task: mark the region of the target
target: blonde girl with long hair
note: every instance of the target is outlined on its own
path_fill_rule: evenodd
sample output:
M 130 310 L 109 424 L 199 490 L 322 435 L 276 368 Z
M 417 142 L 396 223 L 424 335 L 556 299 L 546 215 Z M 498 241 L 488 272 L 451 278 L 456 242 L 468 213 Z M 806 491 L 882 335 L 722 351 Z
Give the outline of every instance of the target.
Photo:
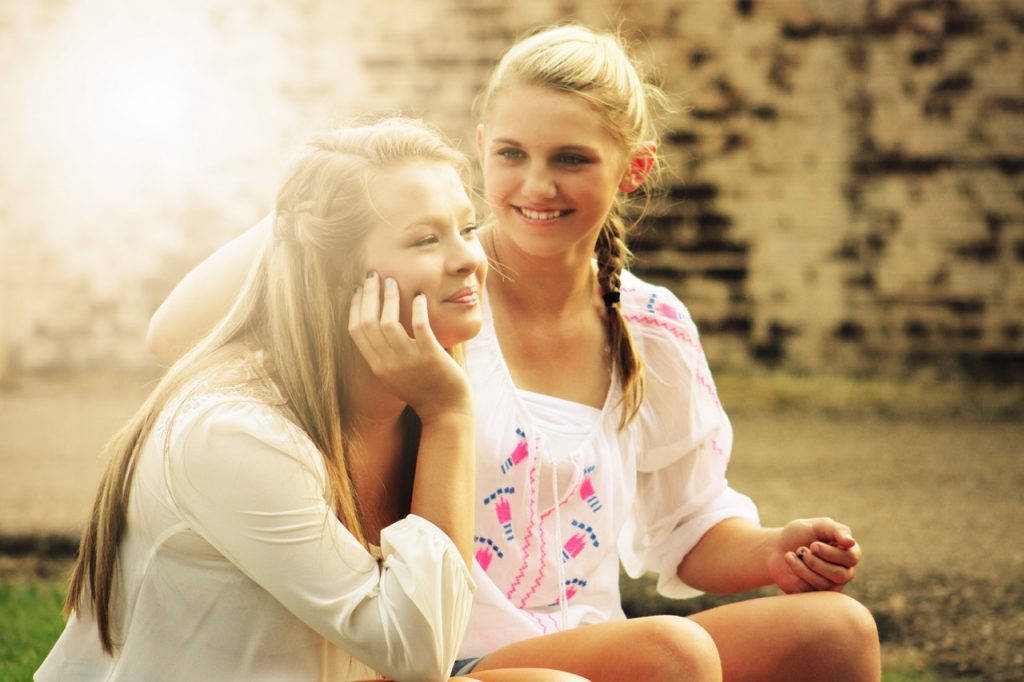
M 388 677 L 399 680 L 447 680 L 465 629 L 475 587 L 469 569 L 473 548 L 473 409 L 467 377 L 452 355 L 478 331 L 486 263 L 476 233 L 474 213 L 460 175 L 465 160 L 440 135 L 415 120 L 388 119 L 314 137 L 293 164 L 277 195 L 271 233 L 226 318 L 170 368 L 140 410 L 109 444 L 110 459 L 74 566 L 66 606 L 70 622 L 36 676 L 36 680 L 313 680 Z M 565 679 L 560 673 L 498 672 L 493 679 Z
M 462 653 L 475 675 L 500 666 L 533 665 L 568 671 L 596 680 L 648 679 L 653 680 L 877 680 L 881 674 L 878 634 L 869 611 L 840 592 L 855 575 L 862 551 L 848 527 L 827 517 L 795 520 L 778 528 L 761 527 L 753 501 L 729 487 L 725 474 L 732 447 L 732 429 L 716 392 L 696 327 L 684 305 L 669 290 L 646 283 L 629 273 L 627 239 L 657 173 L 658 109 L 665 96 L 642 78 L 622 39 L 570 24 L 542 30 L 518 42 L 500 59 L 480 100 L 477 144 L 491 216 L 481 235 L 491 265 L 481 333 L 467 344 L 467 367 L 477 407 L 476 547 L 473 574 L 478 587 Z M 151 347 L 160 357 L 173 357 L 185 340 L 224 313 L 209 300 L 200 320 L 184 320 L 202 291 L 230 292 L 266 230 L 258 226 L 226 247 L 185 279 L 151 321 Z M 785 594 L 718 607 L 689 618 L 662 616 L 625 620 L 618 587 L 620 564 L 632 576 L 655 572 L 659 593 L 679 599 L 706 592 L 734 593 L 774 584 Z

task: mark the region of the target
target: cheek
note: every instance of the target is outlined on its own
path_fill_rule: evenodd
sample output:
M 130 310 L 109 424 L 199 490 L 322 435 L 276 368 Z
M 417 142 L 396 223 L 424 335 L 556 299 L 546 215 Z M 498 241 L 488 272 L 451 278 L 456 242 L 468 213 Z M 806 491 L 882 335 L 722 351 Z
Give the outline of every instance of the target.
M 483 166 L 485 195 L 488 199 L 501 196 L 507 189 L 511 182 L 511 174 L 509 169 L 504 168 L 493 162 Z

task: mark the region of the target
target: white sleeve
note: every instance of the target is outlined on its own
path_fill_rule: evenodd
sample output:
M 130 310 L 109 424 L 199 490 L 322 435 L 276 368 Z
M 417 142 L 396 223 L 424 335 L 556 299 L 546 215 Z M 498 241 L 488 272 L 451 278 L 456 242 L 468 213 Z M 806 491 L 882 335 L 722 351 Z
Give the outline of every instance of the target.
M 702 593 L 679 580 L 676 570 L 685 556 L 713 526 L 727 518 L 742 517 L 759 524 L 757 510 L 751 499 L 729 488 L 725 474 L 732 446 L 732 428 L 717 396 L 696 329 L 681 303 L 665 289 L 657 290 L 663 302 L 655 315 L 635 316 L 633 329 L 643 353 L 645 368 L 645 399 L 638 416 L 637 488 L 635 505 L 618 542 L 624 568 L 635 578 L 650 570 L 658 574 L 657 592 L 671 598 L 688 598 Z
M 381 566 L 355 539 L 332 512 L 325 498 L 324 474 L 319 454 L 309 439 L 277 413 L 257 403 L 232 401 L 218 404 L 197 417 L 176 440 L 165 465 L 171 494 L 193 529 L 250 578 L 323 637 L 387 677 L 403 680 L 447 680 L 467 625 L 474 583 L 450 537 L 428 521 L 412 514 L 381 531 L 383 561 Z

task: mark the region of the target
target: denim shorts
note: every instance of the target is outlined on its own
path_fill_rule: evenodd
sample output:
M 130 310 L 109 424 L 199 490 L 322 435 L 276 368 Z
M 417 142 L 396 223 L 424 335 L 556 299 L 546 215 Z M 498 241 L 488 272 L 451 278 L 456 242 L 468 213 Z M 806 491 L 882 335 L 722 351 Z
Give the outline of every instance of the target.
M 452 673 L 453 677 L 470 673 L 480 661 L 482 657 L 476 657 L 474 658 L 469 658 L 456 660 L 453 666 Z

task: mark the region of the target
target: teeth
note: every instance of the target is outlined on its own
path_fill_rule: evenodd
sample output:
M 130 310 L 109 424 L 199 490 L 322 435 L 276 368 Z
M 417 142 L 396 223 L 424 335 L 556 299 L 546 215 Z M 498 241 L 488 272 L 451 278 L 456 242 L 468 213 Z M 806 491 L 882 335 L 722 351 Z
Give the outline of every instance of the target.
M 523 207 L 519 207 L 522 214 L 528 218 L 534 220 L 551 220 L 560 216 L 564 213 L 558 210 L 552 211 L 536 211 Z

